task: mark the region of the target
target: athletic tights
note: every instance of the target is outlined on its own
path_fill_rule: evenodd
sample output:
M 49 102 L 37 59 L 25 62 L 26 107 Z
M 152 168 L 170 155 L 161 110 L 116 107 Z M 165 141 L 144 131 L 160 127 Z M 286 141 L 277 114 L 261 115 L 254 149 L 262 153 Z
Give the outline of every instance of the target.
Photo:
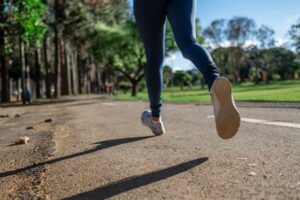
M 215 79 L 219 78 L 219 74 L 217 68 L 208 51 L 198 44 L 195 35 L 195 20 L 196 0 L 134 0 L 134 13 L 137 24 L 146 52 L 147 65 L 145 73 L 146 73 L 146 81 L 151 111 L 153 117 L 159 117 L 161 113 L 162 103 L 161 97 L 163 86 L 163 72 L 162 68 L 165 52 L 165 38 L 166 18 L 169 20 L 176 42 L 183 56 L 188 59 L 200 70 L 209 89 L 209 91 Z

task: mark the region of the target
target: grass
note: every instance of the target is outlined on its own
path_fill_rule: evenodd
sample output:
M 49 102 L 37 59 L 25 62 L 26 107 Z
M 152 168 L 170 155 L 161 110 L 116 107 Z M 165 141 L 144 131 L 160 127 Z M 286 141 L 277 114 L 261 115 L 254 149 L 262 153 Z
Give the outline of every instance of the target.
M 236 100 L 241 101 L 278 101 L 295 102 L 300 101 L 300 80 L 292 80 L 288 81 L 275 81 L 268 84 L 262 83 L 257 85 L 252 83 L 245 83 L 238 85 L 233 85 L 234 96 Z M 210 101 L 210 96 L 209 96 L 207 88 L 203 89 L 199 86 L 195 86 L 191 89 L 186 89 L 182 90 L 178 87 L 170 88 L 164 88 L 162 97 L 163 101 L 184 102 L 205 102 Z M 125 94 L 121 92 L 110 98 L 121 100 L 148 100 L 148 96 L 147 91 L 143 91 L 138 93 L 137 97 L 132 97 L 130 93 Z

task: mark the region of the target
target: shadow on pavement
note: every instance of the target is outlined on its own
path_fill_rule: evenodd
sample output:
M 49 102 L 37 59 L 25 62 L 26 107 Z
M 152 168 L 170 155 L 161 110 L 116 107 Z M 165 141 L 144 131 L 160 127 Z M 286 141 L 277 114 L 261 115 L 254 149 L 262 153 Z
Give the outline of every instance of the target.
M 152 172 L 145 174 L 126 178 L 117 182 L 111 183 L 105 186 L 97 188 L 91 191 L 85 192 L 65 199 L 65 200 L 84 199 L 94 199 L 96 200 L 109 198 L 122 193 L 159 181 L 171 177 L 189 170 L 203 163 L 209 159 L 206 157 L 205 157 L 179 164 L 168 168 L 157 171 Z
M 96 143 L 93 144 L 97 144 L 97 146 L 89 150 L 81 152 L 76 153 L 58 158 L 50 160 L 36 164 L 26 167 L 10 171 L 0 173 L 0 178 L 9 176 L 17 174 L 25 171 L 34 169 L 35 168 L 40 167 L 44 165 L 51 164 L 61 161 L 88 154 L 96 152 L 102 150 L 112 147 L 120 145 L 134 142 L 150 138 L 155 137 L 153 136 L 146 136 L 142 137 L 136 137 L 128 138 L 116 139 L 108 140 Z

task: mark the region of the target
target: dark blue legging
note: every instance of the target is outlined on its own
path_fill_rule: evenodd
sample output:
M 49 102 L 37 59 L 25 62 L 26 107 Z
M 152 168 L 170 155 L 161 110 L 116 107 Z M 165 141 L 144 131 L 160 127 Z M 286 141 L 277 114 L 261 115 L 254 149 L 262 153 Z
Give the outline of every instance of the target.
M 151 111 L 152 111 L 152 116 L 159 117 L 160 115 L 162 104 L 161 96 L 163 87 L 163 77 L 162 68 L 165 50 L 165 27 L 166 17 L 168 18 L 174 34 L 176 42 L 184 57 L 190 60 L 200 70 L 203 75 L 205 82 L 210 89 L 215 79 L 219 77 L 218 71 L 216 66 L 207 50 L 206 50 L 198 44 L 195 38 L 195 10 L 196 4 L 195 0 L 134 0 L 134 14 L 138 27 L 146 52 L 147 63 L 146 72 L 146 80 Z

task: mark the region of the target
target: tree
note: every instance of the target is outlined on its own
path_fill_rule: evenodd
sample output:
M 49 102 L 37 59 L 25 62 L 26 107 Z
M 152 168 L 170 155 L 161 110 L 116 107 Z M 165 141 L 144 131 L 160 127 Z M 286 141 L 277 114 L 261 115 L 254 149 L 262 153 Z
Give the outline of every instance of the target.
M 232 47 L 242 47 L 248 39 L 250 39 L 253 35 L 255 31 L 255 24 L 254 20 L 246 17 L 234 17 L 228 21 L 226 32 L 227 38 L 230 42 Z
M 26 57 L 25 48 L 30 48 L 30 44 L 34 48 L 39 48 L 44 37 L 45 32 L 47 27 L 43 21 L 43 18 L 45 9 L 44 5 L 41 1 L 37 0 L 15 0 L 13 6 L 14 15 L 16 20 L 15 23 L 16 29 L 20 37 L 20 52 L 22 63 L 22 96 L 23 104 L 25 104 L 25 92 L 30 90 L 29 83 L 29 79 L 30 79 L 28 62 Z M 25 73 L 27 73 L 27 82 L 25 79 Z
M 221 47 L 214 49 L 211 54 L 213 58 L 216 65 L 222 70 L 220 71 L 221 75 L 226 76 L 227 72 L 228 74 L 229 62 L 229 53 L 228 48 L 222 47 Z
M 42 94 L 41 96 L 41 87 L 40 83 L 41 75 L 41 54 L 40 49 L 36 49 L 34 53 L 35 61 L 35 72 L 36 88 L 36 98 L 41 98 Z
M 126 77 L 132 86 L 132 96 L 136 96 L 137 92 L 137 86 L 144 76 L 144 70 L 146 66 L 146 60 L 144 48 L 141 41 L 137 28 L 136 23 L 129 20 L 121 26 L 116 26 L 112 28 L 100 23 L 97 26 L 98 34 L 93 43 L 91 47 L 90 52 L 94 54 L 96 61 L 103 64 L 108 67 L 112 67 Z
M 233 79 L 234 83 L 238 83 L 240 80 L 239 64 L 240 64 L 243 58 L 243 49 L 242 49 L 245 44 L 247 40 L 251 39 L 255 32 L 255 25 L 256 27 L 254 20 L 246 17 L 234 17 L 228 21 L 226 30 L 226 34 L 228 41 L 230 41 L 231 46 L 230 57 L 230 66 L 232 67 Z
M 261 63 L 262 59 L 262 54 L 261 52 L 256 46 L 252 45 L 246 49 L 248 61 L 249 61 L 252 68 L 252 73 L 253 79 L 256 84 L 258 84 L 261 78 L 260 75 L 260 65 L 263 65 L 263 63 Z M 249 74 L 251 71 L 250 69 Z
M 40 42 L 43 38 L 46 27 L 43 22 L 44 6 L 41 1 L 37 0 L 16 0 L 12 1 L 0 1 L 0 17 L 1 23 L 0 34 L 0 41 L 2 49 L 1 50 L 1 57 L 2 85 L 2 102 L 6 102 L 9 101 L 8 69 L 7 68 L 5 58 L 6 54 L 5 53 L 9 52 L 9 46 L 11 49 L 11 44 L 8 43 L 4 37 L 12 37 L 19 40 L 21 60 L 24 61 L 24 47 L 28 49 L 31 47 L 35 48 L 39 46 Z M 30 89 L 26 85 L 24 76 L 25 72 L 25 62 L 22 62 L 22 90 L 24 94 L 24 91 Z M 7 17 L 6 13 L 9 13 L 9 17 Z
M 173 80 L 172 82 L 173 76 L 172 68 L 169 66 L 164 66 L 163 68 L 164 84 L 167 86 L 165 87 L 169 87 L 170 85 L 172 86 L 173 84 Z
M 64 59 L 66 60 L 62 69 L 62 78 L 66 84 L 62 88 L 62 94 L 75 94 L 82 93 L 87 90 L 87 82 L 84 81 L 91 69 L 86 65 L 90 64 L 87 62 L 89 55 L 87 50 L 92 42 L 95 34 L 96 14 L 91 11 L 94 7 L 101 10 L 107 5 L 102 1 L 86 1 L 76 0 L 74 1 L 66 1 L 64 5 L 64 12 L 63 19 L 64 23 L 63 38 Z
M 106 24 L 112 25 L 112 26 L 124 23 L 129 17 L 129 5 L 127 0 L 96 0 L 98 1 L 92 0 L 84 0 L 83 2 L 90 7 L 90 13 L 92 13 L 97 19 L 97 21 L 100 21 Z
M 215 49 L 212 53 L 212 55 L 218 67 L 221 68 L 221 73 L 224 77 L 226 74 L 225 70 L 226 62 L 228 61 L 224 60 L 227 58 L 224 50 L 221 46 L 224 41 L 225 35 L 225 20 L 223 19 L 219 19 L 211 22 L 210 26 L 205 29 L 204 30 L 203 35 L 210 41 L 210 45 Z
M 299 65 L 300 64 L 296 63 L 296 56 L 294 52 L 290 50 L 288 50 L 284 48 L 274 48 L 269 50 L 270 51 L 269 55 L 273 55 L 272 58 L 272 62 L 275 66 L 275 72 L 279 74 L 281 79 L 281 80 L 292 79 L 294 74 L 298 69 L 299 71 Z
M 55 51 L 55 84 L 54 82 L 55 90 L 54 95 L 57 99 L 58 98 L 61 96 L 61 79 L 62 59 L 62 27 L 63 17 L 64 1 L 62 0 L 55 0 L 54 3 L 55 20 L 54 27 L 55 39 L 54 37 Z
M 297 24 L 292 25 L 288 33 L 289 33 L 290 37 L 292 41 L 292 44 L 295 48 L 298 53 L 300 52 L 300 17 L 297 22 L 295 23 Z
M 199 18 L 196 18 L 195 27 L 196 31 L 195 29 L 196 39 L 199 44 L 204 44 L 205 40 L 204 36 L 203 38 L 202 29 L 201 22 Z
M 256 36 L 258 40 L 260 43 L 260 47 L 264 49 L 266 48 L 270 48 L 274 47 L 275 43 L 275 41 L 274 37 L 275 31 L 272 29 L 264 25 L 262 25 L 258 30 L 256 33 Z
M 7 18 L 5 10 L 7 3 L 5 0 L 0 0 L 0 54 L 1 74 L 1 102 L 9 102 L 10 100 L 9 86 L 9 82 L 7 65 L 6 60 L 6 47 L 5 36 L 6 32 L 5 31 L 7 28 L 8 27 L 7 22 Z
M 125 0 L 111 1 L 113 0 L 100 0 L 96 1 L 92 0 L 75 0 L 73 1 L 65 1 L 64 8 L 64 27 L 63 36 L 65 47 L 66 47 L 64 53 L 66 58 L 65 65 L 62 69 L 62 77 L 66 83 L 72 84 L 72 90 L 74 94 L 77 94 L 79 88 L 79 93 L 88 92 L 89 88 L 99 87 L 102 83 L 101 78 L 101 74 L 104 70 L 105 66 L 101 63 L 95 63 L 96 59 L 90 59 L 95 55 L 89 50 L 95 47 L 90 48 L 94 41 L 98 40 L 99 26 L 97 26 L 101 23 L 105 25 L 114 27 L 124 22 L 129 16 L 128 2 Z M 99 46 L 94 48 L 96 48 L 104 50 L 102 46 Z M 62 92 L 68 88 L 62 87 Z
M 46 89 L 46 96 L 47 98 L 51 98 L 51 80 L 50 76 L 51 72 L 51 68 L 48 60 L 48 35 L 46 32 L 45 37 L 43 41 L 43 60 L 45 69 Z
M 205 29 L 204 30 L 203 34 L 211 43 L 215 48 L 221 47 L 222 42 L 224 41 L 225 33 L 225 19 L 220 19 L 212 21 L 210 25 Z
M 176 71 L 174 74 L 174 83 L 175 85 L 179 85 L 181 90 L 183 90 L 183 86 L 190 86 L 191 84 L 192 79 L 190 75 L 186 72 L 182 71 Z
M 168 56 L 172 54 L 173 52 L 178 50 L 178 47 L 175 40 L 169 21 L 166 22 L 165 40 L 165 52 L 166 56 Z

